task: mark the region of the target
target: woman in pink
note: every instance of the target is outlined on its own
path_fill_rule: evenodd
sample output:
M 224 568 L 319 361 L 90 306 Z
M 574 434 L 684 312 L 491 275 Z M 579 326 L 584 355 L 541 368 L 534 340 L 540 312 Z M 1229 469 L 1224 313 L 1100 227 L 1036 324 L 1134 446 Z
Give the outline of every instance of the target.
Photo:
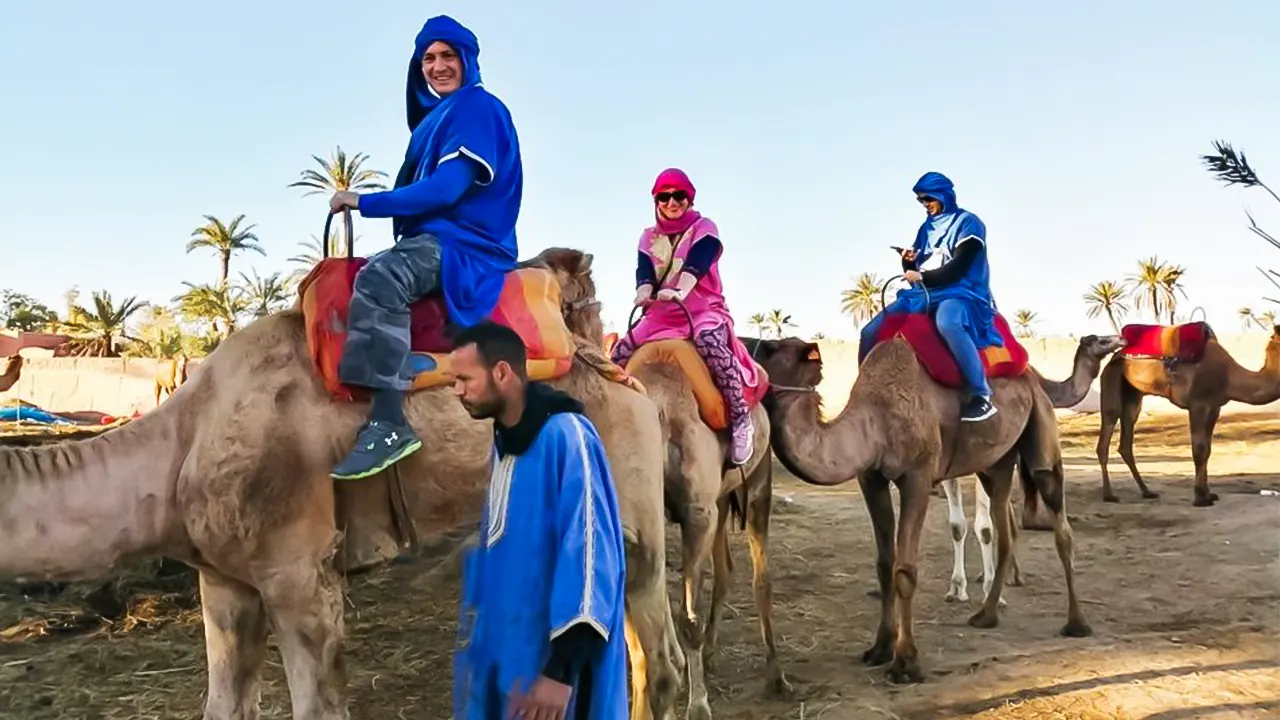
M 725 400 L 732 436 L 729 462 L 743 466 L 753 454 L 753 431 L 747 399 L 747 388 L 755 389 L 760 381 L 757 369 L 744 345 L 736 337 L 733 321 L 725 301 L 717 264 L 723 249 L 715 223 L 691 208 L 696 190 L 684 172 L 673 168 L 662 171 L 651 190 L 655 205 L 656 224 L 641 234 L 638 251 L 636 304 L 648 309 L 631 333 L 622 335 L 614 347 L 613 360 L 623 367 L 637 348 L 648 342 L 667 339 L 690 339 L 708 366 L 713 379 Z

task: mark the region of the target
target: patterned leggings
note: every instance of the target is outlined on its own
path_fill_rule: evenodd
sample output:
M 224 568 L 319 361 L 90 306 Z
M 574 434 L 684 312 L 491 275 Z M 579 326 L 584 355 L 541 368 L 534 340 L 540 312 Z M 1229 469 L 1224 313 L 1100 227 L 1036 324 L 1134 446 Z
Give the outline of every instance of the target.
M 714 383 L 725 399 L 730 427 L 738 427 L 750 418 L 742 376 L 732 350 L 732 338 L 726 325 L 719 325 L 697 332 L 694 338 L 694 347 L 707 365 Z M 616 343 L 613 350 L 613 362 L 624 367 L 636 350 L 628 336 L 623 334 Z

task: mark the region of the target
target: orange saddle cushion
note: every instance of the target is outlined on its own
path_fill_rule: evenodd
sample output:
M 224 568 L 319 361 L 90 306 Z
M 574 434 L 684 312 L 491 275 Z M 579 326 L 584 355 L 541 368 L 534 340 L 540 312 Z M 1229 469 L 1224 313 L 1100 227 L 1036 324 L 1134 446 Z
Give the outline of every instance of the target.
M 632 375 L 641 367 L 654 363 L 666 364 L 678 369 L 688 378 L 703 420 L 711 429 L 718 431 L 724 430 L 729 426 L 727 410 L 723 396 L 713 381 L 709 368 L 690 341 L 681 339 L 669 339 L 646 343 L 636 350 L 627 362 L 626 371 Z M 757 363 L 759 382 L 755 388 L 746 387 L 748 407 L 754 409 L 769 388 L 768 376 L 764 368 Z
M 903 337 L 913 349 L 926 372 L 934 381 L 947 388 L 960 389 L 965 385 L 958 365 L 932 319 L 925 313 L 893 313 L 885 316 L 884 322 L 877 337 L 877 342 L 882 342 L 897 336 Z M 1029 354 L 1014 336 L 1007 322 L 1002 315 L 996 314 L 995 325 L 1004 342 L 1004 347 L 992 346 L 979 351 L 988 378 L 1019 377 L 1029 366 Z
M 1203 357 L 1209 339 L 1214 336 L 1212 330 L 1206 322 L 1201 321 L 1177 325 L 1156 325 L 1134 324 L 1125 325 L 1121 330 L 1121 335 L 1126 344 L 1121 353 L 1125 356 L 1136 358 L 1174 360 L 1190 363 L 1199 362 Z
M 527 349 L 529 377 L 535 380 L 549 380 L 563 376 L 570 370 L 575 350 L 574 340 L 561 315 L 560 288 L 551 272 L 540 268 L 521 268 L 508 273 L 499 299 L 489 319 L 513 329 L 520 335 Z M 309 351 L 316 371 L 333 397 L 340 400 L 354 400 L 358 391 L 338 380 L 338 367 L 346 334 L 347 314 L 356 272 L 368 261 L 364 258 L 327 258 L 318 263 L 300 283 L 298 305 L 304 315 Z M 413 376 L 412 391 L 438 387 L 451 382 L 447 312 L 442 298 L 430 296 L 411 304 L 410 358 L 409 366 Z

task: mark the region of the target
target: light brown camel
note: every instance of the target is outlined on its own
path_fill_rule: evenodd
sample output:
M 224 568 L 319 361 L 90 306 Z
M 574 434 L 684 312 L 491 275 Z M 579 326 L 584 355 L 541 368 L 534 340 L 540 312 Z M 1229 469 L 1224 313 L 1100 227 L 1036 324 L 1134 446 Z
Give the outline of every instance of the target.
M 16 384 L 20 377 L 24 359 L 20 354 L 14 354 L 6 358 L 3 371 L 0 375 L 0 392 L 6 391 Z
M 772 591 L 767 558 L 768 530 L 772 499 L 772 462 L 768 445 L 769 425 L 763 406 L 754 408 L 755 452 L 743 469 L 726 469 L 728 433 L 712 430 L 703 419 L 689 375 L 675 363 L 656 357 L 646 362 L 647 348 L 640 348 L 626 368 L 642 383 L 658 409 L 664 446 L 666 507 L 671 518 L 681 528 L 684 588 L 683 609 L 678 626 L 687 666 L 688 694 L 686 717 L 690 720 L 708 720 L 711 716 L 705 669 L 713 651 L 719 619 L 731 573 L 726 523 L 733 509 L 743 518 L 751 550 L 754 594 L 765 648 L 770 690 L 786 696 L 792 691 L 778 659 L 772 628 Z M 595 318 L 582 313 L 579 322 L 589 319 L 587 326 L 569 325 L 576 335 L 589 336 L 600 324 L 597 308 Z M 709 561 L 713 579 L 710 607 L 706 607 L 703 588 Z M 687 359 L 696 357 L 691 342 L 684 348 Z
M 175 390 L 189 379 L 188 370 L 189 358 L 183 353 L 175 358 L 161 359 L 157 361 L 154 382 L 155 405 L 159 407 L 162 390 L 170 397 Z
M 1074 356 L 1071 376 L 1063 381 L 1048 380 L 1031 366 L 1027 372 L 1035 377 L 1055 408 L 1072 408 L 1086 398 L 1093 382 L 1098 376 L 1104 359 L 1124 346 L 1124 340 L 1118 335 L 1087 335 L 1081 338 Z M 969 600 L 965 567 L 965 542 L 968 532 L 959 477 L 945 479 L 942 484 L 948 502 L 948 521 L 953 541 L 953 569 L 945 599 L 950 602 L 965 602 Z M 994 539 L 989 497 L 979 481 L 975 486 L 973 530 L 979 541 L 983 570 L 979 580 L 983 585 L 984 597 L 990 590 L 994 568 Z M 1031 494 L 1023 502 L 1022 528 L 1027 529 L 1052 529 L 1037 513 L 1037 495 Z M 1018 587 L 1022 582 L 1015 552 L 1011 552 L 1011 576 L 1007 583 Z M 1013 524 L 1012 529 L 1016 544 L 1017 526 Z M 999 606 L 1004 607 L 1007 603 L 1002 596 Z
M 856 476 L 872 521 L 877 548 L 876 570 L 880 588 L 881 618 L 874 645 L 861 656 L 865 663 L 879 665 L 893 660 L 887 675 L 894 682 L 922 682 L 913 629 L 912 607 L 917 581 L 917 554 L 932 486 L 946 478 L 977 473 L 996 508 L 1008 508 L 1016 462 L 1024 463 L 1024 493 L 1037 493 L 1053 517 L 1055 541 L 1065 576 L 1068 605 L 1064 636 L 1090 635 L 1076 592 L 1072 555 L 1073 537 L 1065 509 L 1063 466 L 1054 409 L 1033 375 L 992 379 L 993 401 L 1000 412 L 985 423 L 960 424 L 961 395 L 935 383 L 924 371 L 913 349 L 899 336 L 876 345 L 862 363 L 845 408 L 832 422 L 823 422 L 816 387 L 822 376 L 818 345 L 795 340 L 762 341 L 759 358 L 771 377 L 805 375 L 804 391 L 775 391 L 768 397 L 773 449 L 784 466 L 807 484 L 837 486 Z M 998 602 L 1009 571 L 1013 548 L 1011 512 L 996 512 L 993 517 L 998 539 L 995 579 L 981 609 L 968 619 L 971 626 L 989 628 L 998 624 Z M 895 518 L 889 484 L 899 487 L 902 515 L 894 538 Z
M 311 366 L 301 313 L 291 310 L 261 318 L 228 337 L 161 408 L 92 440 L 31 449 L 0 449 L 0 575 L 55 580 L 98 578 L 129 558 L 167 554 L 199 569 L 208 663 L 207 720 L 257 719 L 261 670 L 265 657 L 268 625 L 274 630 L 285 666 L 294 718 L 336 720 L 348 718 L 345 683 L 342 572 L 370 567 L 397 556 L 401 545 L 389 505 L 388 485 L 381 477 L 335 484 L 327 472 L 348 450 L 368 405 L 332 401 Z M 598 336 L 582 343 L 570 374 L 554 384 L 582 401 L 601 434 L 617 484 L 627 550 L 627 632 L 633 675 L 632 717 L 671 716 L 679 685 L 674 624 L 666 589 L 661 443 L 656 407 L 643 395 L 602 377 L 591 361 L 604 362 Z M 491 466 L 492 424 L 471 420 L 448 387 L 411 393 L 404 409 L 425 447 L 398 464 L 410 513 L 425 536 L 476 522 Z M 591 257 L 576 251 L 550 249 L 539 257 L 561 280 L 589 277 Z M 577 294 L 591 284 L 578 282 L 562 298 L 568 313 L 595 299 Z
M 1120 500 L 1112 491 L 1108 469 L 1110 444 L 1117 420 L 1120 424 L 1119 451 L 1143 497 L 1150 500 L 1160 495 L 1149 489 L 1138 471 L 1133 450 L 1134 428 L 1142 407 L 1142 397 L 1148 395 L 1162 397 L 1188 412 L 1195 475 L 1193 506 L 1211 507 L 1219 497 L 1209 489 L 1207 466 L 1211 451 L 1213 432 L 1222 407 L 1230 400 L 1253 405 L 1263 405 L 1280 399 L 1280 327 L 1274 327 L 1266 348 L 1263 368 L 1259 371 L 1244 369 L 1213 337 L 1207 338 L 1202 359 L 1194 363 L 1116 355 L 1101 372 L 1101 420 L 1096 451 L 1102 478 L 1103 500 L 1116 503 Z

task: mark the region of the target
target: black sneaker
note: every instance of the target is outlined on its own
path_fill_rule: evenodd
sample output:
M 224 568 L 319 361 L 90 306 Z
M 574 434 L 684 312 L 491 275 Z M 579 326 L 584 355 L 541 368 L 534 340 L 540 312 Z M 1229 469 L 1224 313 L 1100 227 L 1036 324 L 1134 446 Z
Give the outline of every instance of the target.
M 986 420 L 997 414 L 997 410 L 987 397 L 979 396 L 973 396 L 963 408 L 960 418 L 962 422 L 978 422 Z
M 390 424 L 384 421 L 372 420 L 361 427 L 352 450 L 330 473 L 333 478 L 347 480 L 360 479 L 374 475 L 421 448 L 422 443 L 407 424 Z

